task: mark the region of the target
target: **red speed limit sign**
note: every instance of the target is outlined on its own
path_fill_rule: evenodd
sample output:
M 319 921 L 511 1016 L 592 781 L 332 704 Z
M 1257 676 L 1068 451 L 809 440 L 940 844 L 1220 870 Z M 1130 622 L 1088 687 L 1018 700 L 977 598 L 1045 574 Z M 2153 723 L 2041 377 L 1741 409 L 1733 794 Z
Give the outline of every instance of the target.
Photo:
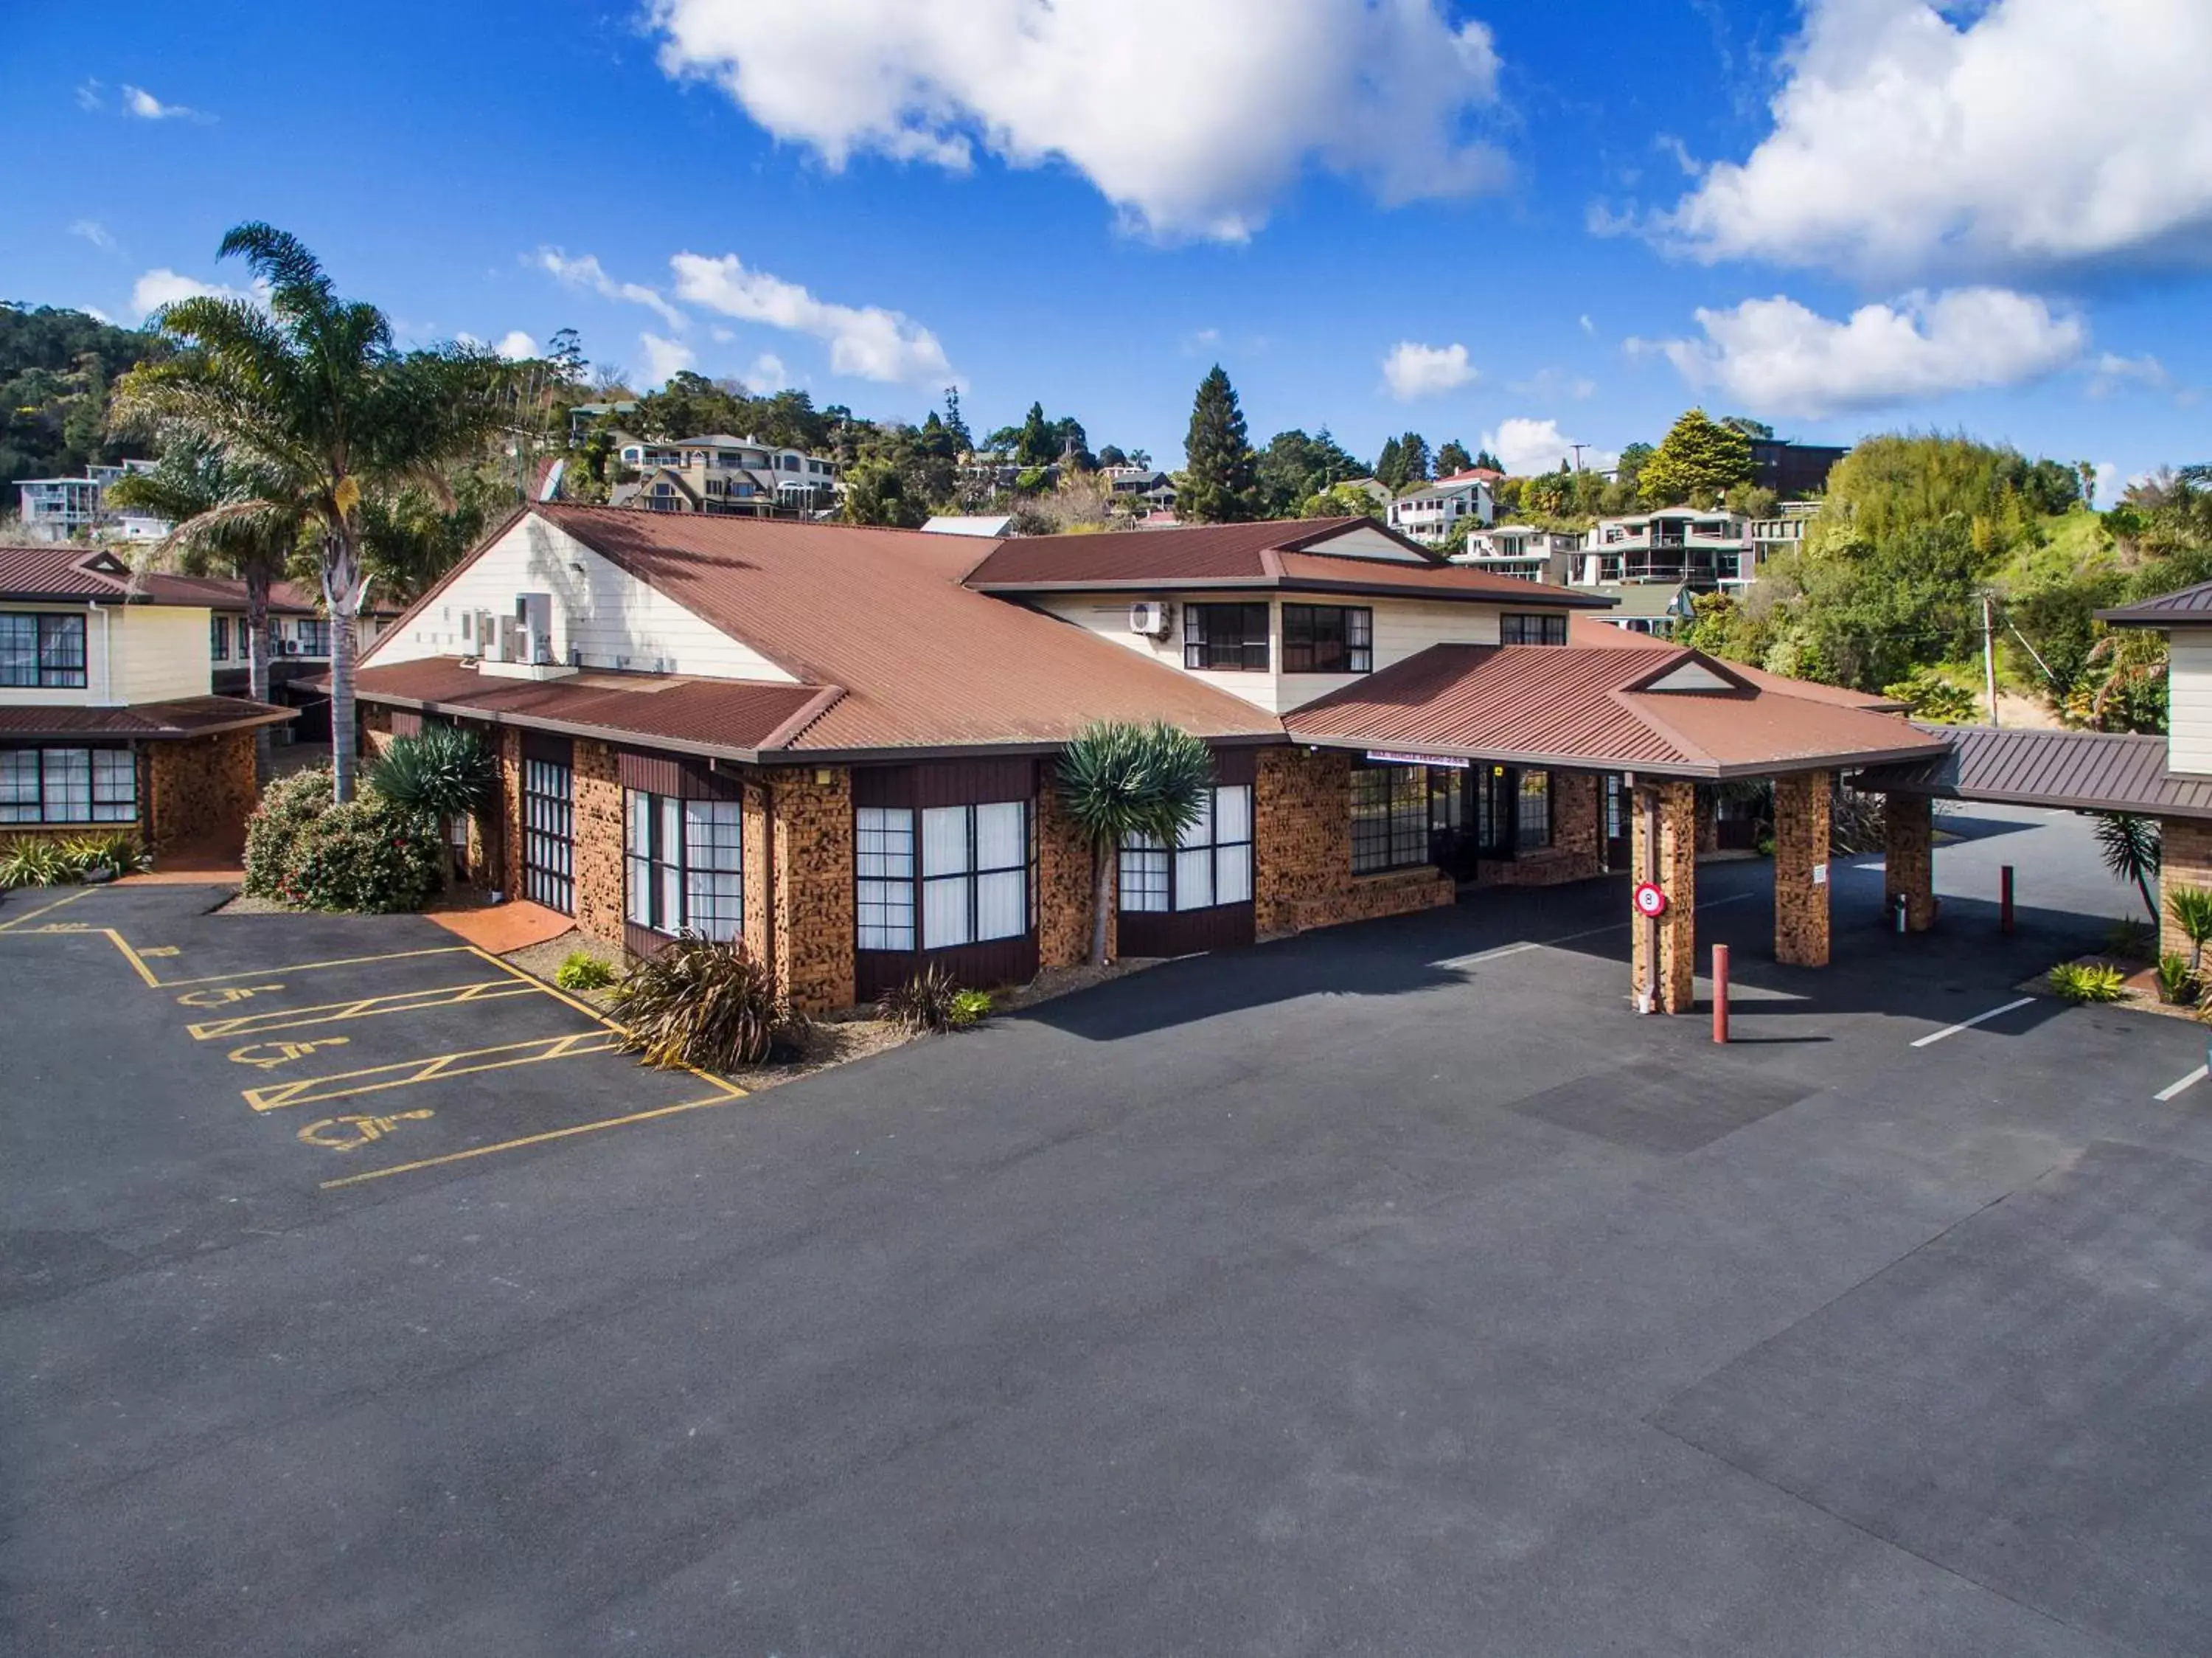
M 1646 881 L 1638 883 L 1634 888 L 1633 898 L 1634 907 L 1640 915 L 1649 917 L 1656 917 L 1665 913 L 1668 901 L 1665 893 L 1656 884 Z

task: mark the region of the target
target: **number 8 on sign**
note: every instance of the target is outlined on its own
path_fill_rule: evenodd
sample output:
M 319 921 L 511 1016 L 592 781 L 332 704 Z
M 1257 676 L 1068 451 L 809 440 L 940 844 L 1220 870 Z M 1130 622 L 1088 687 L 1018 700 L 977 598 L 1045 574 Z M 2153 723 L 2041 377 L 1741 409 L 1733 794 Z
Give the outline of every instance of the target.
M 1633 897 L 1634 906 L 1639 915 L 1648 917 L 1656 917 L 1665 914 L 1668 901 L 1665 893 L 1656 884 L 1646 881 L 1638 883 L 1634 889 Z

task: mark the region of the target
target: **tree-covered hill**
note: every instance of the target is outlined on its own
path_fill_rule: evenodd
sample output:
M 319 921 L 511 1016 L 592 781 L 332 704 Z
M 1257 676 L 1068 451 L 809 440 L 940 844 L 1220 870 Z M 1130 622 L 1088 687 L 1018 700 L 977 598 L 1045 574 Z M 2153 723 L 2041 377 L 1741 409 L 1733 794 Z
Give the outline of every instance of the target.
M 14 485 L 21 479 L 76 473 L 89 461 L 117 460 L 123 451 L 105 430 L 109 388 L 115 377 L 163 348 L 150 335 L 112 325 L 82 311 L 0 302 L 0 510 L 13 512 L 15 501 Z

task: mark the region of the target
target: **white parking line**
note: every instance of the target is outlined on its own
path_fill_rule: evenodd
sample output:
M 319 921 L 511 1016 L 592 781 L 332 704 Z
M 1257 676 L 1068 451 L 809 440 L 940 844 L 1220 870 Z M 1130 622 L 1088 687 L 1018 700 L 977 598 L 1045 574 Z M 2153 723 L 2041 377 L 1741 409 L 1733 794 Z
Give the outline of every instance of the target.
M 2160 1102 L 2168 1102 L 2199 1082 L 2204 1081 L 2209 1073 L 2206 1066 L 2200 1066 L 2154 1094 L 2154 1098 Z
M 1511 954 L 1598 936 L 1631 924 L 1628 919 L 1547 940 L 1523 942 L 1430 963 L 1435 968 L 1458 969 Z M 1748 899 L 1756 893 L 1735 893 L 1710 900 L 1695 906 L 1698 911 Z
M 2022 997 L 2013 1001 L 1913 1041 L 1911 1045 L 1915 1048 L 1923 1048 L 2018 1009 L 2030 1005 L 2036 999 L 2032 997 Z

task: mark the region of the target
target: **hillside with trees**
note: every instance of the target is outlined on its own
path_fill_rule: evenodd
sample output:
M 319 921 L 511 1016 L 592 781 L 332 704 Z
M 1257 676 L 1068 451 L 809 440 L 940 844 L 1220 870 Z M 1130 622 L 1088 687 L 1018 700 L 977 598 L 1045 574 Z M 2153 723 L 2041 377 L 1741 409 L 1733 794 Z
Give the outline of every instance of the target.
M 159 356 L 165 348 L 153 335 L 119 327 L 81 311 L 0 302 L 0 501 L 13 511 L 15 483 L 24 479 L 77 474 L 90 462 L 113 462 L 132 449 L 108 431 L 108 407 L 113 380 L 138 363 Z

